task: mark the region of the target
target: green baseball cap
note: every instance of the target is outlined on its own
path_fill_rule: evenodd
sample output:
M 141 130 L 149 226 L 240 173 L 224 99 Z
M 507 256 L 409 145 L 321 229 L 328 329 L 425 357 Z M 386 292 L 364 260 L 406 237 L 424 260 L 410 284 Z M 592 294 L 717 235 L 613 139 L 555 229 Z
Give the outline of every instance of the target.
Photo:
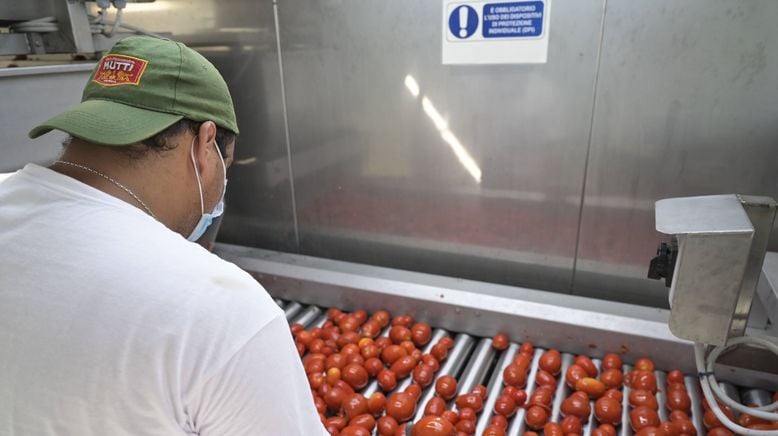
M 213 121 L 220 127 L 239 133 L 231 97 L 226 83 L 215 67 L 200 54 L 181 43 L 167 39 L 144 36 L 131 36 L 118 41 L 98 63 L 84 89 L 81 103 L 33 128 L 29 133 L 29 138 L 36 138 L 54 129 L 62 130 L 75 137 L 99 144 L 120 146 L 138 143 L 160 132 L 183 118 L 199 121 Z

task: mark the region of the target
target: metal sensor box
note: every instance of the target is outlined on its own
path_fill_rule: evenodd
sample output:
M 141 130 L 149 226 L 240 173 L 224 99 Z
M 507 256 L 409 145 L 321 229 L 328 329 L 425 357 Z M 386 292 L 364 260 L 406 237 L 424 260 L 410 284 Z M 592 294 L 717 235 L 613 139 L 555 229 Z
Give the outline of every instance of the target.
M 743 336 L 758 281 L 776 211 L 776 203 L 772 198 L 730 194 L 726 195 L 674 198 L 661 200 L 656 203 L 656 230 L 678 239 L 669 297 L 671 308 L 669 323 L 670 330 L 680 338 L 713 345 L 724 345 L 729 337 Z

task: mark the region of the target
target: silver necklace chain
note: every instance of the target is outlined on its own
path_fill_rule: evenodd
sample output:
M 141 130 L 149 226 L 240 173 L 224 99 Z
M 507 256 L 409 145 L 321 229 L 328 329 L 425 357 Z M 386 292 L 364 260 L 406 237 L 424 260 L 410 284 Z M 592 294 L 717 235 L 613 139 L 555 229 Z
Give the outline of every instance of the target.
M 148 206 L 133 192 L 128 188 L 119 182 L 108 176 L 98 171 L 87 166 L 72 162 L 68 161 L 61 160 L 57 160 L 54 164 L 62 164 L 70 166 L 84 170 L 90 172 L 103 178 L 110 182 L 124 191 L 137 201 L 146 211 L 151 217 L 156 218 Z

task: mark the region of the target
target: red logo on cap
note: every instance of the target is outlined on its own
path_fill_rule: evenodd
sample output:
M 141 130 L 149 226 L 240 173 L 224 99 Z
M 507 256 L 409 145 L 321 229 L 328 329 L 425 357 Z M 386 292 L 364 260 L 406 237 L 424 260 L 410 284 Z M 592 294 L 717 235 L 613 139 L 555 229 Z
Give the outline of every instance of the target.
M 100 61 L 94 76 L 93 81 L 104 86 L 133 85 L 138 85 L 142 75 L 148 65 L 148 61 L 141 59 L 123 55 L 108 55 L 103 57 Z

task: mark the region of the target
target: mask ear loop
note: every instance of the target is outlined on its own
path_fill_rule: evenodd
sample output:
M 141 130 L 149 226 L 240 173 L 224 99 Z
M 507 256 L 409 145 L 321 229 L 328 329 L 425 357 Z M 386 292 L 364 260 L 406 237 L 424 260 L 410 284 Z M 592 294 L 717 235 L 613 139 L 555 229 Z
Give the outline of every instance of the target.
M 198 185 L 199 194 L 201 209 L 201 215 L 205 213 L 204 206 L 204 202 L 201 182 L 197 165 L 195 161 L 194 154 L 194 143 L 197 137 L 197 135 L 193 138 L 192 145 L 190 151 L 190 155 L 194 168 Z
M 225 183 L 223 190 L 222 197 L 226 191 L 226 183 L 227 179 L 226 170 L 226 164 L 225 162 L 219 146 L 215 139 L 214 140 L 215 147 L 222 163 L 224 177 Z

